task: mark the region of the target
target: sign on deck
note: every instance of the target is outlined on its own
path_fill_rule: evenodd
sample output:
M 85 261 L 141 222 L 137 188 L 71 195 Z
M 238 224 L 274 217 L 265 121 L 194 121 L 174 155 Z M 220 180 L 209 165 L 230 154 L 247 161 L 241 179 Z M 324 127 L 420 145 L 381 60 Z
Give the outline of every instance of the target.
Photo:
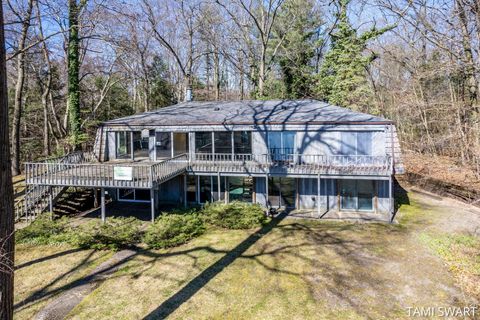
M 131 181 L 133 178 L 133 168 L 131 167 L 123 167 L 115 166 L 114 169 L 114 180 L 116 180 Z

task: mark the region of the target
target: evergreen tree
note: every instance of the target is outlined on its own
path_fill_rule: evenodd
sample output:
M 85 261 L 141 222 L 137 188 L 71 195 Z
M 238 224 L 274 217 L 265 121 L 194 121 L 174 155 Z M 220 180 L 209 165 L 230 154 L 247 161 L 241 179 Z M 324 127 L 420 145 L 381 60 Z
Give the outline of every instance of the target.
M 339 7 L 337 15 L 338 19 L 338 23 L 334 31 L 331 36 L 331 48 L 326 55 L 320 70 L 317 92 L 320 97 L 332 104 L 349 107 L 355 110 L 366 110 L 371 103 L 372 93 L 366 77 L 367 68 L 376 57 L 375 53 L 365 54 L 367 43 L 371 40 L 376 38 L 392 28 L 388 27 L 380 29 L 374 27 L 360 35 L 357 35 L 357 31 L 352 27 L 347 15 L 347 6 L 351 0 L 336 0 Z
M 320 42 L 316 37 L 318 29 L 322 23 L 319 15 L 315 8 L 315 2 L 310 0 L 289 0 L 284 5 L 284 13 L 279 20 L 284 25 L 288 27 L 288 29 L 278 60 L 282 76 L 282 80 L 285 87 L 286 98 L 295 99 L 310 96 L 310 91 L 312 80 L 312 76 L 314 69 L 312 62 L 315 53 L 315 49 L 319 46 Z M 293 19 L 294 25 L 290 25 Z M 296 20 L 291 18 L 296 16 Z
M 271 55 L 273 51 L 277 51 L 275 60 L 277 64 L 270 76 L 266 81 L 265 86 L 265 97 L 272 99 L 296 99 L 311 96 L 311 92 L 314 68 L 312 60 L 320 43 L 317 36 L 322 22 L 318 11 L 313 0 L 289 0 L 284 3 L 277 19 L 269 55 Z M 276 47 L 282 38 L 280 47 Z
M 80 53 L 79 48 L 80 44 L 79 31 L 79 16 L 81 8 L 86 2 L 86 0 L 81 0 L 80 4 L 75 0 L 69 0 L 69 28 L 68 51 L 67 57 L 68 65 L 68 100 L 67 100 L 70 134 L 69 141 L 73 149 L 78 149 L 85 136 L 81 134 L 81 122 L 79 73 L 80 65 L 79 57 Z

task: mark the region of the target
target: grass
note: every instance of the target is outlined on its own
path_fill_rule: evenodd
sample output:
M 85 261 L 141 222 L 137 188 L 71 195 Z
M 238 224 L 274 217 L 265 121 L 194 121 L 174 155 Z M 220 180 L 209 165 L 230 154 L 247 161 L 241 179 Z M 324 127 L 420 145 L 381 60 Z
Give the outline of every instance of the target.
M 480 301 L 480 288 L 478 285 L 480 282 L 480 239 L 472 235 L 462 234 L 452 234 L 448 235 L 435 233 L 422 233 L 420 237 L 424 243 L 428 245 L 436 254 L 442 258 L 449 269 L 454 275 L 458 283 L 467 295 L 475 296 Z
M 90 272 L 98 265 L 109 258 L 112 254 L 106 251 L 80 250 L 68 245 L 39 245 L 17 244 L 15 260 L 16 261 L 15 282 L 15 319 L 32 319 L 38 311 L 56 296 L 67 288 L 77 280 L 82 278 Z
M 468 252 L 478 239 L 465 237 L 438 241 L 430 237 L 432 232 L 428 227 L 435 223 L 430 213 L 443 210 L 420 197 L 412 196 L 410 204 L 401 206 L 398 225 L 378 223 L 361 224 L 342 222 L 287 219 L 272 222 L 261 228 L 245 230 L 228 230 L 212 226 L 202 235 L 178 247 L 156 250 L 139 250 L 135 256 L 87 297 L 70 313 L 68 318 L 81 319 L 152 319 L 167 316 L 173 319 L 366 319 L 408 319 L 406 308 L 412 306 L 463 306 L 472 301 L 468 293 L 464 296 L 457 287 L 458 281 L 444 264 L 448 259 L 437 252 L 450 252 L 459 245 Z M 37 263 L 37 268 L 25 270 L 23 277 L 35 278 L 33 273 L 51 273 L 49 282 L 63 274 L 91 254 L 97 255 L 105 252 L 81 251 L 50 260 L 44 265 Z M 46 284 L 31 283 L 25 280 L 22 296 Z M 105 256 L 100 256 L 74 275 L 79 277 Z M 17 319 L 30 319 L 36 305 L 32 305 L 29 312 L 17 313 Z M 54 266 L 65 262 L 69 265 L 56 270 Z M 65 250 L 47 246 L 54 252 Z M 67 276 L 60 280 L 71 283 Z

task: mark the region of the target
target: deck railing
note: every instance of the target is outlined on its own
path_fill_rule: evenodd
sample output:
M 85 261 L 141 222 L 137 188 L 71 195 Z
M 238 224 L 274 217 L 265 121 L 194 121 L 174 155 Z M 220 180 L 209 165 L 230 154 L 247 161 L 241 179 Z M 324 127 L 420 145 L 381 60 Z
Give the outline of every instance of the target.
M 171 178 L 188 169 L 201 172 L 247 173 L 298 174 L 339 174 L 362 175 L 386 175 L 391 174 L 392 170 L 391 158 L 387 156 L 368 156 L 364 155 L 348 156 L 337 156 L 294 154 L 225 154 L 199 153 L 192 155 L 191 159 L 185 154 L 181 155 L 156 163 L 137 162 L 113 163 L 104 163 L 94 162 L 94 157 L 88 154 L 75 153 L 61 158 L 32 163 L 25 163 L 26 183 L 32 185 L 69 186 L 128 188 L 151 188 Z
M 185 170 L 188 166 L 188 157 L 185 155 L 181 155 L 155 164 L 129 163 L 121 163 L 117 164 L 107 163 L 97 163 L 87 162 L 92 159 L 87 156 L 83 157 L 75 157 L 73 161 L 55 162 L 47 161 L 25 164 L 26 180 L 26 184 L 69 186 L 102 187 L 131 188 L 151 188 L 160 183 Z
M 191 162 L 193 170 L 203 171 L 236 172 L 243 172 L 262 173 L 273 172 L 278 173 L 282 172 L 294 174 L 357 174 L 361 175 L 378 174 L 385 175 L 391 173 L 391 158 L 387 156 L 352 155 L 352 156 L 335 155 L 331 156 L 323 155 L 290 154 L 219 154 L 199 153 L 193 155 Z

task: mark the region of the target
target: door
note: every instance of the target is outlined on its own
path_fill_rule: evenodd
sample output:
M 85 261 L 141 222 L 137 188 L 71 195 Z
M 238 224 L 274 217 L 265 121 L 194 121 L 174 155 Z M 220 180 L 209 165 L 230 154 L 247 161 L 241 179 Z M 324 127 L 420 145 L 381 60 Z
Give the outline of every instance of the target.
M 277 207 L 294 208 L 295 206 L 296 191 L 295 184 L 295 178 L 268 177 L 268 202 L 271 207 Z
M 374 189 L 374 181 L 370 180 L 341 180 L 340 182 L 341 210 L 368 211 L 373 211 L 373 200 L 375 192 Z

